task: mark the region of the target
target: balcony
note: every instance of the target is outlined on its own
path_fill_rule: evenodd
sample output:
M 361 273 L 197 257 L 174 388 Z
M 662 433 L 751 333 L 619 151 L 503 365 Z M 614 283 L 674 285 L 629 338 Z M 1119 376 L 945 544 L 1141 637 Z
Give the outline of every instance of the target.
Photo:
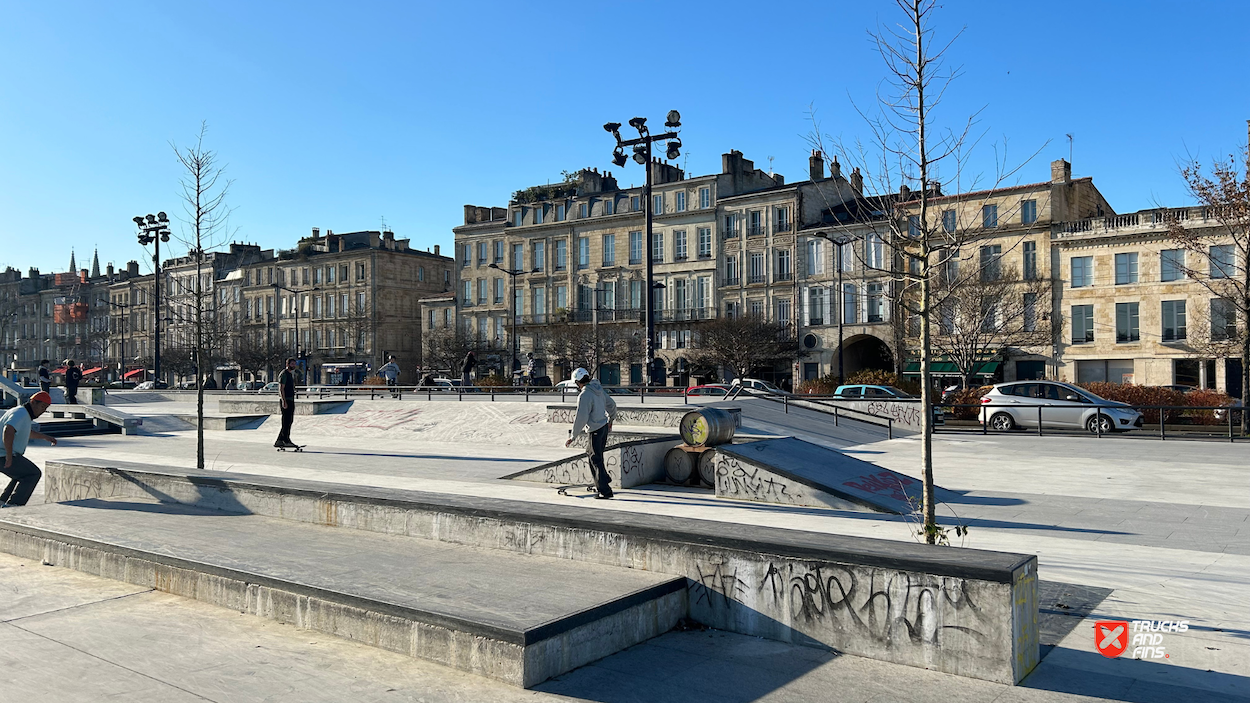
M 720 231 L 721 238 L 724 239 L 736 238 L 739 236 L 740 232 L 738 228 L 722 228 Z
M 740 285 L 742 280 L 740 276 L 726 276 L 724 280 L 724 285 L 729 286 L 735 286 Z
M 777 282 L 785 282 L 792 281 L 794 277 L 793 272 L 789 271 L 782 272 L 778 272 L 773 279 Z
M 782 222 L 777 222 L 774 228 L 774 233 L 789 233 L 792 229 L 792 224 L 788 221 L 780 221 Z
M 747 225 L 747 236 L 752 237 L 763 236 L 767 235 L 767 226 L 763 224 Z
M 710 320 L 716 318 L 716 308 L 688 308 L 658 311 L 656 316 L 657 322 L 681 322 Z
M 751 274 L 748 278 L 748 284 L 760 284 L 767 283 L 767 276 L 764 274 Z

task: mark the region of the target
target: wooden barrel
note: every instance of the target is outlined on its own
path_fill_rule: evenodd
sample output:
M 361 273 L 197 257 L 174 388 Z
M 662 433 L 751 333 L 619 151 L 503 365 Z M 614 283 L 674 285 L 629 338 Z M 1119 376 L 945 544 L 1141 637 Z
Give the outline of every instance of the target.
M 664 467 L 669 480 L 674 483 L 685 486 L 690 480 L 695 469 L 693 460 L 690 454 L 679 447 L 674 447 L 667 452 L 664 459 Z
M 699 455 L 697 467 L 700 481 L 707 487 L 715 487 L 715 478 L 716 450 L 709 450 L 703 452 Z
M 682 439 L 690 446 L 714 446 L 730 442 L 734 436 L 735 428 L 734 416 L 728 411 L 717 408 L 702 408 L 686 413 L 682 418 L 679 428 Z

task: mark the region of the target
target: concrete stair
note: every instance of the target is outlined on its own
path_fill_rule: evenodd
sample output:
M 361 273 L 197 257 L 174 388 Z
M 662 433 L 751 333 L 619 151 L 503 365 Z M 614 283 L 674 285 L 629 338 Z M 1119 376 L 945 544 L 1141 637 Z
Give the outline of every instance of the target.
M 109 425 L 99 426 L 93 419 L 48 419 L 40 418 L 38 422 L 39 426 L 39 431 L 50 436 L 59 438 L 64 437 L 86 436 L 104 434 L 116 434 L 121 433 L 121 429 L 115 426 Z
M 156 589 L 373 645 L 524 687 L 528 687 L 666 632 L 687 612 L 686 579 L 676 576 L 541 556 L 534 556 L 397 535 L 372 533 L 146 499 L 90 499 L 0 511 L 0 551 Z

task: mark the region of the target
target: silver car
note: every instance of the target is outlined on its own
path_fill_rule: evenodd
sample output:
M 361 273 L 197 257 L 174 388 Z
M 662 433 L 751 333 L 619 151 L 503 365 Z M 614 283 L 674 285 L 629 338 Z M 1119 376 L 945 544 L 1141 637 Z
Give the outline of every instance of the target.
M 981 421 L 996 431 L 1006 431 L 1021 427 L 1038 427 L 1039 419 L 1043 427 L 1064 428 L 1083 428 L 1092 433 L 1108 433 L 1140 428 L 1143 422 L 1141 414 L 1126 404 L 1104 399 L 1088 391 L 1066 383 L 1051 381 L 1019 381 L 995 385 L 982 399 Z

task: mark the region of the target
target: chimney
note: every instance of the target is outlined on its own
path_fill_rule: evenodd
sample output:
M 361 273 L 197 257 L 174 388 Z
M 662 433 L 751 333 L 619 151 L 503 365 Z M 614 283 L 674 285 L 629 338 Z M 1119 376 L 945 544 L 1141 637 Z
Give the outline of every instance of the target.
M 106 274 L 109 279 L 113 279 L 115 271 L 112 263 L 109 263 L 106 267 Z
M 326 236 L 328 237 L 332 235 L 333 234 L 332 230 L 328 229 L 326 231 Z
M 132 260 L 127 263 L 127 268 L 126 268 L 128 277 L 139 277 L 139 262 Z
M 34 279 L 38 278 L 40 274 L 38 269 L 34 267 L 31 267 L 28 272 L 28 278 Z
M 809 174 L 810 180 L 815 181 L 823 180 L 825 178 L 824 171 L 824 162 L 822 153 L 818 150 L 813 150 L 809 159 Z
M 851 174 L 850 179 L 851 186 L 856 192 L 862 194 L 863 186 L 863 178 L 858 167 L 854 167 Z
M 900 202 L 907 202 L 911 200 L 911 189 L 906 185 L 904 184 L 900 186 L 899 195 Z
M 836 179 L 841 179 L 841 168 L 836 155 L 832 157 L 830 168 L 830 177 Z
M 1067 183 L 1071 181 L 1071 164 L 1065 160 L 1059 159 L 1051 163 L 1051 167 L 1052 183 L 1057 184 Z
M 440 255 L 440 245 L 436 244 L 435 243 L 433 251 L 434 255 Z
M 319 238 L 320 234 L 320 227 L 311 227 L 311 235 L 313 239 Z
M 79 278 L 80 282 L 84 284 L 88 282 L 89 276 L 89 270 L 84 268 L 79 270 Z
M 463 224 L 467 225 L 477 223 L 477 216 L 478 208 L 472 205 L 466 204 L 463 207 L 463 217 L 464 219 Z

